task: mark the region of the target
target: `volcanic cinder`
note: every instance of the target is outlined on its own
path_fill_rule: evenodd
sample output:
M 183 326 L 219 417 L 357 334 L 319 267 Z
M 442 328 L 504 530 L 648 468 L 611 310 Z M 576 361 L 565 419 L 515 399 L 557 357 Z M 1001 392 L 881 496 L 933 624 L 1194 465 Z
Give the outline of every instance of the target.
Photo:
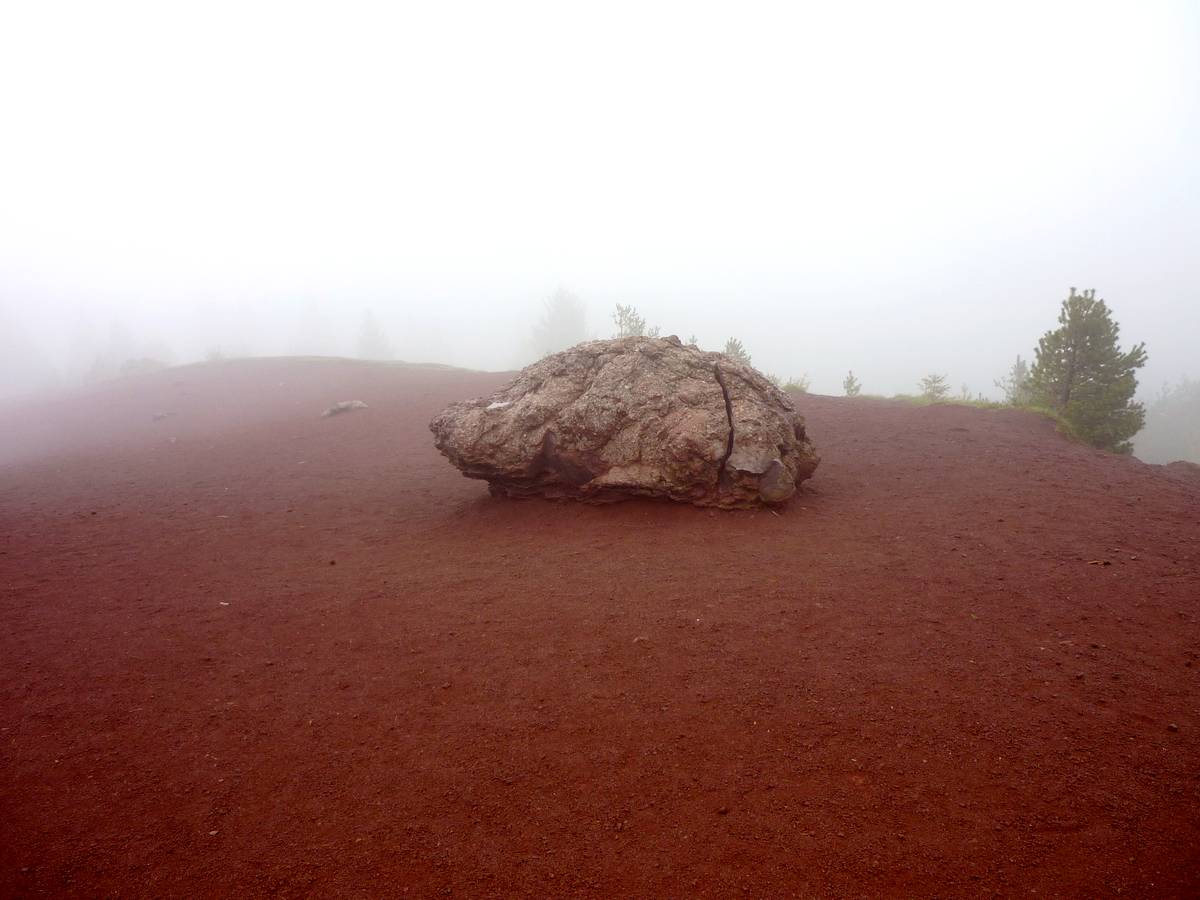
M 514 381 L 489 397 L 453 403 L 430 423 L 436 445 L 466 476 L 488 480 L 493 493 L 604 502 L 636 496 L 658 497 L 705 506 L 736 508 L 785 502 L 820 463 L 792 400 L 756 370 L 723 354 L 703 351 L 670 338 L 630 337 L 584 343 L 548 357 L 522 370 Z

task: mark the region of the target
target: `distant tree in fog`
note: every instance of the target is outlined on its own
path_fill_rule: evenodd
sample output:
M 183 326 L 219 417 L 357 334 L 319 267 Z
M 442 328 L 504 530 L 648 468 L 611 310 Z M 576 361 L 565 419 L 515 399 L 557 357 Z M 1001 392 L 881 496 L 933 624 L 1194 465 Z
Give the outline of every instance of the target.
M 532 339 L 533 349 L 538 358 L 560 351 L 586 340 L 586 307 L 579 297 L 564 288 L 560 288 L 545 302 L 542 316 L 533 328 Z
M 1164 387 L 1159 396 L 1147 409 L 1144 429 L 1136 436 L 1134 453 L 1145 462 L 1164 463 L 1180 460 L 1200 463 L 1200 382 L 1186 378 L 1173 388 Z
M 698 347 L 698 341 L 697 337 L 693 334 L 686 342 L 688 346 L 694 347 Z
M 751 357 L 740 340 L 736 338 L 730 337 L 727 341 L 722 352 L 726 355 L 746 365 L 751 365 Z
M 1103 299 L 1096 299 L 1094 289 L 1079 293 L 1072 287 L 1060 310 L 1058 328 L 1048 332 L 1040 339 L 1030 377 L 1035 402 L 1055 410 L 1082 440 L 1098 448 L 1126 454 L 1132 452 L 1131 438 L 1140 430 L 1146 418 L 1143 404 L 1132 400 L 1137 388 L 1136 370 L 1144 366 L 1146 359 L 1144 344 L 1138 344 L 1128 351 L 1122 351 L 1118 346 L 1119 328 Z
M 156 371 L 172 365 L 176 358 L 170 347 L 160 340 L 138 340 L 119 322 L 112 322 L 106 340 L 94 348 L 91 363 L 84 369 L 82 379 L 86 383 Z
M 854 375 L 851 369 L 843 382 L 843 386 L 844 392 L 847 397 L 855 397 L 859 395 L 861 391 L 861 383 Z
M 357 339 L 357 356 L 362 359 L 375 360 L 384 360 L 393 359 L 395 355 L 395 347 L 388 338 L 372 311 L 368 310 L 364 315 Z
M 1004 393 L 1006 403 L 1016 406 L 1023 406 L 1030 405 L 1033 401 L 1033 394 L 1028 365 L 1018 353 L 1015 363 L 1005 376 L 995 381 L 995 386 L 1000 388 Z
M 920 395 L 925 399 L 932 402 L 943 401 L 948 397 L 950 390 L 947 380 L 947 376 L 935 373 L 923 377 L 919 382 Z

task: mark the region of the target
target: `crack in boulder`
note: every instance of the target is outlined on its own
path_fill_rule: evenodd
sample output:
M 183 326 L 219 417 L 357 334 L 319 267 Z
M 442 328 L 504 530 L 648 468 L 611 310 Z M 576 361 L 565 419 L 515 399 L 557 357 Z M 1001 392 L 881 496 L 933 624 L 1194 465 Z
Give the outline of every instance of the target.
M 727 463 L 733 451 L 734 443 L 734 425 L 732 403 L 727 386 L 718 363 L 714 368 L 715 377 L 722 391 L 729 428 L 725 452 L 719 464 L 717 479 L 718 490 L 722 483 Z

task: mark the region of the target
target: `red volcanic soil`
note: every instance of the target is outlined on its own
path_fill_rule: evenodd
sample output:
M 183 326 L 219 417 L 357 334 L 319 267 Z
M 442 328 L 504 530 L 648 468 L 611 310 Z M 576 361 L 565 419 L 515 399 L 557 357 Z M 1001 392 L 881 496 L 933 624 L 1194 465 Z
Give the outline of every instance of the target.
M 1200 895 L 1200 478 L 1067 443 L 1047 420 L 1023 412 L 807 396 L 798 399 L 824 461 L 806 490 L 780 511 L 726 513 L 641 501 L 602 507 L 495 499 L 436 454 L 426 423 L 447 402 L 492 391 L 506 376 L 446 369 L 316 360 L 253 360 L 165 370 L 0 418 L 0 895 L 103 897 L 317 896 L 854 897 L 1194 897 Z M 362 398 L 370 409 L 320 419 L 330 403 Z

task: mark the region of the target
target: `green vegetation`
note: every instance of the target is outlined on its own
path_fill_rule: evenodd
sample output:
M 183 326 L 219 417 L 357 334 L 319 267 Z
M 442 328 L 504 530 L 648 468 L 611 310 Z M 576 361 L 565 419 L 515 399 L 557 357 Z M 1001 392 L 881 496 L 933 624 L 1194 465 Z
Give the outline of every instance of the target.
M 617 303 L 612 318 L 617 327 L 617 333 L 613 336 L 619 338 L 635 336 L 659 337 L 660 331 L 658 326 L 647 329 L 646 320 L 638 312 L 635 306 Z
M 811 383 L 810 377 L 806 374 L 799 376 L 793 376 L 784 381 L 778 376 L 774 374 L 768 374 L 767 377 L 777 388 L 786 392 L 803 393 L 808 393 Z
M 937 402 L 946 400 L 950 390 L 947 380 L 947 376 L 939 374 L 930 374 L 920 380 L 919 385 L 921 396 L 929 402 Z
M 1096 298 L 1094 289 L 1078 293 L 1071 287 L 1069 297 L 1062 303 L 1057 328 L 1047 332 L 1040 340 L 1032 367 L 1019 354 L 1009 371 L 994 383 L 1004 392 L 1004 402 L 991 401 L 963 386 L 959 394 L 951 398 L 946 376 L 932 373 L 919 381 L 920 395 L 896 395 L 893 399 L 923 405 L 946 402 L 989 409 L 1018 408 L 1050 417 L 1064 436 L 1111 452 L 1132 453 L 1132 439 L 1147 418 L 1142 404 L 1133 400 L 1137 385 L 1136 370 L 1146 363 L 1144 343 L 1122 352 L 1118 344 L 1119 329 L 1104 301 Z M 1186 381 L 1176 392 L 1159 399 L 1164 411 L 1160 421 L 1195 422 L 1200 411 L 1200 385 Z M 1178 445 L 1178 449 L 1149 451 L 1184 458 L 1200 456 L 1200 433 L 1190 433 Z M 851 373 L 843 383 L 848 396 L 858 395 L 859 386 Z
M 727 341 L 722 352 L 731 358 L 748 366 L 751 365 L 751 357 L 739 339 L 731 337 Z
M 1068 439 L 1078 443 L 1084 443 L 1082 438 L 1073 425 L 1054 409 L 1037 405 L 1026 405 L 1020 407 L 1016 407 L 1028 412 L 1043 416 L 1053 421 L 1058 432 Z
M 1057 327 L 1045 333 L 1039 341 L 1032 366 L 1019 354 L 1007 372 L 993 383 L 1003 392 L 1003 401 L 993 401 L 963 385 L 957 394 L 951 392 L 948 376 L 934 371 L 919 380 L 917 394 L 896 394 L 892 399 L 917 405 L 950 403 L 984 409 L 1019 408 L 1052 418 L 1060 432 L 1074 440 L 1117 453 L 1132 453 L 1132 439 L 1148 420 L 1143 404 L 1133 400 L 1137 387 L 1136 370 L 1144 366 L 1147 357 L 1143 343 L 1123 352 L 1118 343 L 1119 328 L 1104 300 L 1097 298 L 1094 290 L 1077 291 L 1073 286 L 1060 308 Z M 1185 381 L 1171 391 L 1165 391 L 1153 408 L 1146 434 L 1139 442 L 1139 451 L 1148 458 L 1200 460 L 1200 390 L 1200 382 Z M 543 317 L 534 330 L 534 344 L 543 356 L 585 339 L 583 305 L 576 296 L 560 288 L 546 303 Z M 611 317 L 618 337 L 659 336 L 659 327 L 650 327 L 634 305 L 617 303 Z M 376 357 L 385 340 L 368 312 L 360 339 L 361 356 L 370 344 Z M 792 393 L 808 393 L 811 381 L 807 374 L 785 380 L 773 374 L 767 376 L 776 387 Z M 724 355 L 748 366 L 753 362 L 742 340 L 730 336 L 723 348 Z M 850 369 L 841 383 L 846 397 L 867 397 L 861 382 Z M 697 347 L 697 337 L 692 334 L 686 344 Z
M 783 390 L 790 392 L 801 393 L 808 393 L 811 383 L 810 377 L 806 373 L 800 376 L 792 376 L 783 384 Z
M 1033 402 L 1033 395 L 1028 364 L 1018 355 L 1013 366 L 1005 376 L 995 381 L 995 386 L 1004 391 L 1005 402 L 1014 406 L 1026 406 Z
M 860 396 L 875 399 L 889 399 L 903 402 L 918 406 L 927 406 L 937 403 L 944 403 L 967 406 L 983 409 L 998 409 L 1007 408 L 1008 404 L 998 401 L 992 401 L 978 396 L 974 398 L 958 396 L 952 397 L 932 398 L 923 394 L 896 394 L 889 398 L 879 395 L 868 394 Z
M 1078 293 L 1071 287 L 1069 297 L 1063 301 L 1058 319 L 1059 327 L 1046 333 L 1040 340 L 1028 381 L 1033 403 L 1055 411 L 1083 441 L 1101 449 L 1127 454 L 1132 452 L 1131 438 L 1140 430 L 1145 420 L 1144 406 L 1132 399 L 1137 388 L 1136 371 L 1147 361 L 1143 343 L 1126 352 L 1118 347 L 1119 328 L 1103 299 L 1096 299 L 1094 289 Z

